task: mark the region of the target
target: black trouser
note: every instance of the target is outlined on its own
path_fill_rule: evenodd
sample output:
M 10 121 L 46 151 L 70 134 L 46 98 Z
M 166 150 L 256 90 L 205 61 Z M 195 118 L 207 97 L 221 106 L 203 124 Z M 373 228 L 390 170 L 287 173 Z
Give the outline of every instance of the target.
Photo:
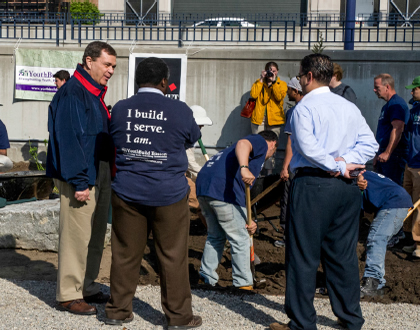
M 285 223 L 286 225 L 287 209 L 288 201 L 291 182 L 293 180 L 294 174 L 290 172 L 289 173 L 289 178 L 284 184 L 284 188 L 283 193 L 280 199 L 280 224 L 284 225 Z
M 361 329 L 364 322 L 361 311 L 360 304 L 359 271 L 356 251 L 358 235 L 358 218 L 361 205 L 361 199 L 360 192 L 354 180 L 347 180 L 342 177 L 334 178 L 325 172 L 313 170 L 313 173 L 298 173 L 292 182 L 289 198 L 289 214 L 286 227 L 286 300 L 285 305 L 287 314 L 291 320 L 289 326 L 292 330 L 301 329 L 309 330 L 316 329 L 316 312 L 313 305 L 316 286 L 316 274 L 320 261 L 322 261 L 326 278 L 326 284 L 333 312 L 350 330 Z

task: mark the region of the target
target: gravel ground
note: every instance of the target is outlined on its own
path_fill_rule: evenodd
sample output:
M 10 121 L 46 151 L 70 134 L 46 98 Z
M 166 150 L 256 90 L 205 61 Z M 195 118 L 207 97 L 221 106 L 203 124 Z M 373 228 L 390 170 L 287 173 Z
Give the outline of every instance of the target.
M 107 326 L 103 323 L 104 315 L 104 305 L 98 305 L 98 316 L 78 316 L 56 310 L 55 293 L 55 282 L 39 281 L 21 281 L 0 279 L 0 290 L 2 298 L 0 302 L 0 329 L 23 329 L 27 330 L 34 329 L 111 329 L 118 330 L 124 327 Z M 193 309 L 195 314 L 202 316 L 204 325 L 199 329 L 266 329 L 270 323 L 279 320 L 283 322 L 288 321 L 284 309 L 284 296 L 270 296 L 255 294 L 238 295 L 226 294 L 211 291 L 193 290 Z M 420 305 L 362 303 L 362 309 L 366 322 L 363 329 L 393 329 L 420 329 Z M 126 329 L 165 329 L 165 322 L 160 303 L 160 288 L 155 286 L 138 286 L 133 303 L 135 316 L 133 322 L 125 325 Z M 315 305 L 318 316 L 317 325 L 319 329 L 342 329 L 337 324 L 327 299 L 315 299 Z M 109 292 L 109 286 L 103 285 L 103 291 Z

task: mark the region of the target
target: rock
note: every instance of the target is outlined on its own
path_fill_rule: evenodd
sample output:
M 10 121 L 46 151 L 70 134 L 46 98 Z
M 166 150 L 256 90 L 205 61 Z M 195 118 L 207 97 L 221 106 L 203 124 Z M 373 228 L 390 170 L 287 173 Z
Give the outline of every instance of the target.
M 19 204 L 12 204 L 0 209 L 0 248 L 11 248 L 34 249 L 41 251 L 58 251 L 58 239 L 59 219 L 60 203 L 58 198 L 54 200 L 45 200 L 30 202 Z M 105 239 L 104 248 L 109 244 L 111 233 L 111 224 L 107 224 L 108 227 Z
M 35 249 L 42 251 L 57 251 L 58 247 L 59 212 L 60 208 L 59 200 L 43 200 L 39 201 L 8 205 L 0 210 L 0 248 L 12 248 Z

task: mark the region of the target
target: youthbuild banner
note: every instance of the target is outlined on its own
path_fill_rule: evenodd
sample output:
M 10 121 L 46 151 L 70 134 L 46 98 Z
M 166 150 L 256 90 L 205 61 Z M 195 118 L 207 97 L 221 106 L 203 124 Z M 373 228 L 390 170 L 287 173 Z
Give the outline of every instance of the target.
M 54 83 L 53 75 L 60 70 L 67 70 L 72 76 L 76 68 L 77 64 L 82 62 L 83 52 L 79 51 L 60 51 L 44 50 L 22 49 L 17 49 L 15 54 L 16 58 L 15 65 L 15 99 L 40 100 L 51 101 L 57 89 Z

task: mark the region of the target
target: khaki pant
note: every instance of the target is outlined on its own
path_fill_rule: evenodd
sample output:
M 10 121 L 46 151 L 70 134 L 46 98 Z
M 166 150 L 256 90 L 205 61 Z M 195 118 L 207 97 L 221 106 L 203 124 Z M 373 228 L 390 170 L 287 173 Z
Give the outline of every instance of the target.
M 161 299 L 162 307 L 169 325 L 184 325 L 189 323 L 192 319 L 191 293 L 189 280 L 188 257 L 188 246 L 190 217 L 188 206 L 188 194 L 178 202 L 167 206 L 148 206 L 131 203 L 127 203 L 121 199 L 113 191 L 112 196 L 112 207 L 113 217 L 111 243 L 112 251 L 112 262 L 110 280 L 111 298 L 105 307 L 107 318 L 122 320 L 130 316 L 133 310 L 132 301 L 138 284 L 140 267 L 150 230 L 152 230 L 159 268 L 161 292 Z
M 90 187 L 90 200 L 81 203 L 74 198 L 75 190 L 73 186 L 65 182 L 55 179 L 54 181 L 60 193 L 59 247 L 58 252 L 58 267 L 56 301 L 63 302 L 78 299 L 98 293 L 100 289 L 99 284 L 94 282 L 98 275 L 103 251 L 104 241 L 107 225 L 111 188 L 110 168 L 108 162 L 100 162 L 98 177 L 94 187 Z
M 413 204 L 420 199 L 420 169 L 411 168 L 406 166 L 404 177 L 403 186 L 406 190 L 412 197 Z M 420 214 L 418 209 L 413 212 L 412 219 L 412 234 L 414 242 L 420 243 Z

